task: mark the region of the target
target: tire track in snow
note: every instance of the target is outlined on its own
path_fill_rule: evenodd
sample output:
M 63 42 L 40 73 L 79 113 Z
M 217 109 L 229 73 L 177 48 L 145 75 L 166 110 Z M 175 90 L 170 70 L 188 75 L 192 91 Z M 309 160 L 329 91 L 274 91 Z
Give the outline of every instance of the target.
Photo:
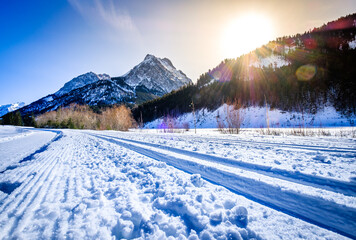
M 165 162 L 170 165 L 191 174 L 199 174 L 204 178 L 214 183 L 225 187 L 230 190 L 262 204 L 321 227 L 335 232 L 351 238 L 356 238 L 356 234 L 354 230 L 356 227 L 356 209 L 325 200 L 317 197 L 301 194 L 291 191 L 284 191 L 278 187 L 272 186 L 266 183 L 220 170 L 187 160 L 171 156 L 141 147 L 108 137 L 93 135 L 96 137 L 116 144 L 141 154 L 157 160 Z
M 38 199 L 36 199 L 40 192 L 44 187 L 44 185 L 49 176 L 53 171 L 55 165 L 56 160 L 52 160 L 47 166 L 42 173 L 38 173 L 39 177 L 31 179 L 31 185 L 27 189 L 23 189 L 24 193 L 25 194 L 21 194 L 20 199 L 16 198 L 17 205 L 13 205 L 12 208 L 10 215 L 9 213 L 11 223 L 10 236 L 14 234 L 15 229 L 19 226 L 21 226 L 19 223 L 27 212 L 31 214 L 30 207 Z M 9 211 L 9 209 L 5 209 L 5 213 Z
M 261 146 L 266 145 L 266 146 L 270 146 L 278 148 L 282 148 L 302 150 L 317 151 L 324 152 L 345 153 L 355 153 L 356 155 L 356 150 L 352 148 L 336 147 L 332 147 L 317 145 L 294 144 L 286 143 L 271 142 L 259 141 L 246 140 L 238 139 L 228 139 L 210 138 L 206 138 L 206 140 L 216 142 L 218 141 L 222 143 L 234 143 L 249 144 Z M 193 138 L 194 139 L 199 139 L 199 138 L 192 136 L 188 136 Z
M 24 183 L 31 176 L 35 176 L 33 175 L 37 174 L 37 170 L 40 169 L 46 165 L 46 162 L 44 161 L 39 161 L 35 162 L 29 163 L 25 163 L 13 170 L 14 172 L 15 170 L 15 174 L 9 172 L 5 173 L 10 175 L 8 176 L 11 176 L 11 181 L 16 182 Z M 3 175 L 1 175 L 2 178 L 7 177 L 4 173 Z M 0 210 L 1 212 L 1 207 L 2 205 L 0 203 Z
M 74 174 L 76 164 L 73 158 L 75 151 L 71 143 L 67 140 L 58 142 L 53 148 L 41 154 L 42 161 L 38 160 L 31 162 L 30 166 L 36 165 L 36 168 L 41 169 L 47 167 L 42 174 L 42 180 L 37 182 L 33 188 L 28 188 L 24 191 L 36 192 L 33 196 L 26 207 L 23 203 L 28 197 L 23 201 L 19 203 L 20 208 L 24 209 L 23 213 L 14 210 L 14 216 L 9 216 L 9 222 L 5 227 L 6 232 L 0 234 L 0 239 L 2 234 L 20 237 L 26 233 L 28 227 L 32 232 L 35 225 L 41 238 L 48 239 L 52 239 L 60 238 L 67 235 L 70 224 L 68 218 L 71 208 L 72 202 L 68 200 L 75 195 L 75 188 L 76 184 L 74 183 L 69 186 L 65 184 L 68 179 L 68 184 L 72 180 L 73 176 L 79 177 L 80 175 Z M 51 159 L 56 161 L 51 170 L 47 168 L 52 164 L 49 164 Z M 28 179 L 26 184 L 33 183 L 33 179 Z M 53 203 L 55 203 L 56 207 L 53 212 Z M 46 171 L 48 173 L 47 177 L 43 176 Z M 40 161 L 43 165 L 35 164 Z M 36 185 L 42 185 L 43 185 L 36 188 Z M 66 193 L 68 198 L 64 198 Z M 8 213 L 8 208 L 4 210 Z M 37 175 L 41 174 L 38 171 Z
M 59 165 L 56 169 L 56 177 L 52 181 L 51 187 L 47 191 L 47 192 L 43 198 L 41 203 L 38 207 L 38 211 L 42 211 L 42 203 L 46 207 L 49 203 L 56 204 L 60 210 L 62 209 L 60 205 L 61 201 L 60 201 L 62 197 L 65 190 L 62 186 L 66 178 L 63 175 L 63 173 L 70 173 L 71 169 L 67 163 L 71 161 L 72 154 L 73 150 L 73 145 L 69 146 L 64 146 L 65 150 L 61 156 Z M 64 215 L 60 211 L 56 213 L 53 212 L 54 216 L 53 219 L 46 224 L 45 228 L 41 235 L 48 239 L 55 239 L 59 237 L 52 234 L 57 233 L 58 223 L 58 219 Z
M 7 169 L 10 170 L 16 171 L 16 174 L 12 174 L 12 171 L 2 172 L 0 172 L 4 174 L 0 175 L 0 178 L 4 179 L 8 176 L 7 175 L 11 176 L 11 181 L 14 182 L 24 182 L 30 175 L 35 174 L 36 170 L 42 168 L 41 164 L 45 165 L 47 163 L 43 162 L 38 162 L 40 163 L 34 162 L 30 162 L 26 161 L 21 164 L 17 165 L 16 165 L 11 169 Z M 62 133 L 58 133 L 48 144 L 47 148 L 52 144 L 57 141 L 61 139 L 63 137 Z M 29 156 L 32 155 L 33 159 L 35 156 L 34 154 L 27 155 Z M 1 203 L 0 206 L 1 208 Z
M 73 216 L 73 210 L 77 204 L 81 201 L 83 196 L 78 196 L 78 189 L 82 182 L 76 179 L 83 177 L 77 173 L 78 169 L 77 168 L 78 163 L 73 159 L 83 159 L 78 156 L 78 150 L 74 145 L 72 150 L 71 155 L 65 163 L 65 167 L 63 179 L 61 186 L 61 198 L 56 200 L 61 204 L 60 215 L 53 224 L 53 228 L 51 238 L 54 239 L 58 238 L 61 239 L 69 239 L 74 238 L 67 234 L 71 234 L 71 227 Z M 77 142 L 74 143 L 77 147 Z
M 212 162 L 251 171 L 271 177 L 294 182 L 300 184 L 306 185 L 323 189 L 337 193 L 340 193 L 349 196 L 356 196 L 356 186 L 355 182 L 346 182 L 338 180 L 305 174 L 298 172 L 293 172 L 286 170 L 271 167 L 262 165 L 254 164 L 242 161 L 215 156 L 210 155 L 166 146 L 157 144 L 150 143 L 128 139 L 109 136 L 112 138 L 124 141 L 141 144 L 148 146 L 157 148 L 188 156 L 193 157 Z
M 27 182 L 22 184 L 18 189 L 16 189 L 17 192 L 8 196 L 5 203 L 1 206 L 0 213 L 0 221 L 1 225 L 5 225 L 0 235 L 6 236 L 8 234 L 15 235 L 21 232 L 26 225 L 26 222 L 34 213 L 35 208 L 39 206 L 50 190 L 50 186 L 58 171 L 55 170 L 59 157 L 65 155 L 66 150 L 64 147 L 64 152 L 56 151 L 47 151 L 38 156 L 35 163 L 31 164 L 38 170 L 36 175 L 32 175 L 33 177 L 29 178 Z
M 5 173 L 7 171 L 12 170 L 20 166 L 21 166 L 22 163 L 33 160 L 34 156 L 47 150 L 50 145 L 54 142 L 58 141 L 59 140 L 63 137 L 63 133 L 59 131 L 52 131 L 56 133 L 55 137 L 50 140 L 49 142 L 42 146 L 32 153 L 28 155 L 19 161 L 17 164 L 11 165 L 7 167 L 2 171 L 0 173 L 1 174 Z
M 21 186 L 15 190 L 12 194 L 10 194 L 0 207 L 0 219 L 1 217 L 1 213 L 6 210 L 7 211 L 12 208 L 16 208 L 15 203 L 20 200 L 19 196 L 22 196 L 27 193 L 26 190 L 33 187 L 34 183 L 34 179 L 37 179 L 38 182 L 38 178 L 48 167 L 50 163 L 46 161 L 42 161 L 41 162 L 42 158 L 35 162 L 34 164 L 33 162 L 31 169 L 30 167 L 27 172 L 26 170 L 21 177 L 23 179 Z
M 54 239 L 58 238 L 59 239 L 64 239 L 66 233 L 68 229 L 68 219 L 69 213 L 68 213 L 70 209 L 68 202 L 68 197 L 70 189 L 70 179 L 73 174 L 72 173 L 72 169 L 68 162 L 67 161 L 64 165 L 64 169 L 62 173 L 64 173 L 65 174 L 61 176 L 61 180 L 58 185 L 57 191 L 56 198 L 53 199 L 53 202 L 55 202 L 61 206 L 59 212 L 60 210 L 59 216 L 54 222 L 51 236 L 48 238 Z
M 56 173 L 56 169 L 57 161 L 52 165 L 52 167 L 45 176 L 43 176 L 39 185 L 42 185 L 36 189 L 33 189 L 34 193 L 31 197 L 27 198 L 28 200 L 20 206 L 17 210 L 16 217 L 17 215 L 17 224 L 14 224 L 13 227 L 12 232 L 11 230 L 10 235 L 16 235 L 20 234 L 27 225 L 27 224 L 31 218 L 35 213 L 35 210 L 38 209 L 41 203 L 44 200 L 50 189 L 50 185 L 54 179 L 54 177 Z
M 32 198 L 37 186 L 40 185 L 42 178 L 45 174 L 47 172 L 51 170 L 50 165 L 48 165 L 43 171 L 34 177 L 30 179 L 28 184 L 20 190 L 21 192 L 14 200 L 13 202 L 10 202 L 4 210 L 5 211 L 0 211 L 0 225 L 5 225 L 5 226 L 0 234 L 8 235 L 8 232 L 13 232 L 20 219 L 23 214 L 17 208 L 23 208 L 23 206 L 27 206 L 29 203 L 29 199 L 33 199 Z
M 60 195 L 62 196 L 55 201 L 61 206 L 59 210 L 60 212 L 59 216 L 53 223 L 53 228 L 48 238 L 57 239 L 72 239 L 74 231 L 75 232 L 79 230 L 72 226 L 82 225 L 81 219 L 77 217 L 77 209 L 84 199 L 91 195 L 93 186 L 84 186 L 85 180 L 93 177 L 88 171 L 86 164 L 87 159 L 91 159 L 88 153 L 94 149 L 86 149 L 86 146 L 79 137 L 75 142 L 70 156 L 64 165 L 62 180 L 60 187 Z M 84 148 L 78 148 L 78 146 L 85 146 Z
M 19 165 L 20 164 L 27 161 L 31 161 L 34 157 L 35 155 L 43 152 L 47 150 L 50 145 L 54 142 L 59 140 L 63 137 L 63 133 L 61 132 L 59 132 L 55 137 L 46 144 L 41 147 L 37 150 L 31 154 L 19 161 Z

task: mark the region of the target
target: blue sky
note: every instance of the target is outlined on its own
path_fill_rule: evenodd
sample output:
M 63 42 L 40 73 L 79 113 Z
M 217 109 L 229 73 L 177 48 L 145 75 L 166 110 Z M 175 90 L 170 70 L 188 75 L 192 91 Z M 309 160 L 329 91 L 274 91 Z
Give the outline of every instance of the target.
M 302 32 L 344 15 L 356 12 L 356 1 L 352 0 L 335 1 L 325 0 L 305 1 L 273 1 L 251 0 L 247 1 L 229 0 L 162 0 L 142 1 L 128 0 L 124 1 L 106 0 L 21 0 L 1 0 L 0 15 L 0 105 L 21 101 L 28 104 L 44 96 L 55 92 L 66 82 L 79 75 L 91 71 L 98 73 L 106 73 L 112 76 L 119 76 L 124 74 L 143 59 L 147 53 L 171 59 L 176 68 L 180 69 L 195 81 L 201 74 L 214 67 L 225 58 L 230 57 L 221 50 L 221 38 L 224 27 L 237 16 L 250 12 L 264 15 L 272 24 L 271 38 Z M 243 49 L 248 52 L 253 49 Z

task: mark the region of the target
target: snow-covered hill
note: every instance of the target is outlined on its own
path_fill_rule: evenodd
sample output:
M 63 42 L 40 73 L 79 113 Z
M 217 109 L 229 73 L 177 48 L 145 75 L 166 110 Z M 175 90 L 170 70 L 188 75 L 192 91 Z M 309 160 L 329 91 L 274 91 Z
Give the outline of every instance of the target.
M 23 102 L 19 102 L 17 103 L 4 105 L 0 105 L 0 117 L 8 113 L 16 110 L 23 107 L 24 105 L 25 107 L 25 103 Z
M 122 77 L 111 77 L 106 74 L 98 74 L 91 72 L 81 75 L 68 82 L 59 90 L 55 93 L 42 98 L 21 109 L 21 113 L 26 115 L 31 114 L 37 114 L 49 111 L 55 110 L 61 106 L 67 106 L 73 103 L 93 105 L 107 105 L 121 103 L 127 103 L 132 104 L 139 103 L 156 98 L 179 88 L 192 82 L 182 71 L 176 70 L 170 60 L 166 58 L 161 59 L 151 55 L 147 55 L 143 61 Z
M 327 106 L 314 114 L 298 112 L 288 112 L 277 109 L 267 109 L 264 107 L 249 107 L 238 110 L 241 121 L 241 127 L 246 128 L 263 128 L 267 127 L 267 118 L 270 127 L 278 128 L 281 127 L 293 128 L 306 127 L 330 127 L 351 126 L 355 126 L 356 122 L 356 116 L 347 117 L 340 114 L 333 107 Z M 198 128 L 218 128 L 218 121 L 221 121 L 227 127 L 227 115 L 232 116 L 238 112 L 233 107 L 225 104 L 213 111 L 210 111 L 206 109 L 201 109 L 195 112 L 196 124 Z M 192 129 L 194 126 L 194 117 L 193 113 L 186 113 L 173 119 L 174 123 L 177 127 L 183 127 L 189 125 Z M 145 123 L 145 128 L 152 129 L 162 127 L 162 123 L 167 120 L 160 118 L 146 124 Z

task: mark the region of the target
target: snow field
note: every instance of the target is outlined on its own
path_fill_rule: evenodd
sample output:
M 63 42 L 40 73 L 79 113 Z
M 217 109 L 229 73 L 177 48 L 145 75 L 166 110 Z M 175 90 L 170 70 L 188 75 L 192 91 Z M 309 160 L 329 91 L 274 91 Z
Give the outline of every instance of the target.
M 8 171 L 1 176 L 2 180 L 13 178 L 14 182 L 21 182 L 20 186 L 11 193 L 1 204 L 0 213 L 1 239 L 7 237 L 24 239 L 33 238 L 72 238 L 76 239 L 91 238 L 111 239 L 114 235 L 117 239 L 125 238 L 148 237 L 152 238 L 181 237 L 208 236 L 213 235 L 222 237 L 229 235 L 238 237 L 242 235 L 247 239 L 257 236 L 254 232 L 247 227 L 247 212 L 235 202 L 229 205 L 231 221 L 236 223 L 210 230 L 209 210 L 214 208 L 216 197 L 210 196 L 203 206 L 196 198 L 202 202 L 203 196 L 196 193 L 196 189 L 202 186 L 203 182 L 198 175 L 192 176 L 178 171 L 162 163 L 134 154 L 128 153 L 127 149 L 114 148 L 106 143 L 88 138 L 80 134 L 72 136 L 65 135 L 61 140 L 54 142 L 48 150 L 38 154 L 32 162 L 35 167 L 27 165 Z M 224 220 L 215 219 L 213 223 L 217 224 Z
M 335 192 L 313 187 L 300 184 L 288 181 L 281 179 L 277 179 L 274 177 L 270 177 L 267 175 L 260 174 L 253 171 L 246 171 L 235 167 L 231 167 L 217 162 L 213 162 L 204 160 L 187 155 L 176 153 L 171 152 L 171 151 L 153 147 L 144 144 L 139 144 L 135 142 L 127 141 L 123 140 L 119 138 L 115 138 L 120 141 L 125 142 L 130 144 L 148 149 L 156 153 L 161 153 L 166 156 L 171 156 L 189 161 L 200 164 L 200 165 L 213 168 L 217 170 L 234 174 L 238 173 L 238 175 L 243 177 L 248 178 L 267 183 L 272 186 L 282 189 L 285 191 L 293 191 L 301 194 L 314 196 L 316 197 L 334 201 L 339 204 L 354 208 L 356 208 L 356 198 L 354 197 L 348 196 Z M 352 192 L 350 195 L 354 193 Z
M 263 176 L 258 176 L 254 178 L 255 173 L 245 173 L 238 168 L 233 168 L 227 169 L 223 164 L 207 162 L 203 160 L 191 158 L 187 159 L 178 154 L 171 154 L 164 150 L 156 149 L 146 146 L 150 144 L 132 144 L 131 140 L 129 145 L 119 138 L 115 138 L 100 137 L 108 140 L 147 156 L 167 163 L 181 170 L 191 173 L 199 173 L 205 178 L 215 183 L 226 187 L 229 189 L 242 194 L 257 201 L 308 221 L 347 235 L 352 236 L 355 226 L 354 217 L 356 214 L 355 207 L 355 200 L 352 196 L 346 200 L 344 195 L 312 188 L 304 185 L 297 185 L 292 182 L 281 181 L 278 179 L 267 179 Z M 341 206 L 336 203 L 349 205 L 351 207 Z M 350 193 L 354 196 L 354 191 Z M 326 180 L 323 184 L 327 184 Z
M 223 168 L 217 172 L 228 171 L 231 167 L 214 164 L 201 160 L 203 174 L 194 174 L 194 164 L 190 165 L 191 171 L 181 171 L 163 162 L 171 160 L 182 160 L 179 164 L 184 164 L 183 160 L 189 160 L 186 154 L 173 153 L 162 147 L 178 143 L 174 147 L 189 150 L 188 145 L 197 141 L 193 135 L 181 136 L 170 134 L 166 135 L 141 132 L 129 133 L 63 130 L 63 136 L 53 141 L 49 140 L 48 148 L 36 153 L 27 161 L 17 164 L 16 168 L 6 170 L 0 176 L 0 185 L 6 182 L 9 192 L 0 191 L 0 239 L 16 238 L 21 239 L 120 239 L 124 238 L 159 239 L 326 239 L 345 239 L 340 235 L 247 199 L 221 186 L 205 181 L 203 175 L 205 170 Z M 332 206 L 346 211 L 354 204 L 352 196 L 346 196 L 342 202 L 338 200 L 336 192 L 330 192 L 323 189 L 317 189 L 314 194 L 326 195 L 315 199 L 325 203 L 330 200 Z M 272 182 L 267 181 L 268 176 L 237 169 L 230 174 L 237 175 L 242 179 L 261 178 L 259 185 L 280 191 Z M 312 191 L 313 187 L 301 188 L 300 198 L 295 201 L 313 200 L 305 189 Z M 132 143 L 133 139 L 155 143 L 161 140 L 162 149 L 140 143 Z M 214 139 L 218 140 L 222 136 L 200 135 L 201 138 Z M 206 147 L 203 143 L 197 142 L 195 152 Z M 293 185 L 287 185 L 285 192 L 293 190 Z M 4 150 L 0 153 L 7 156 L 13 154 Z M 228 178 L 220 180 L 230 183 L 235 183 Z M 14 145 L 23 138 L 12 139 Z M 248 188 L 252 193 L 260 188 Z M 218 150 L 223 144 L 216 146 Z M 241 185 L 242 189 L 249 185 Z M 329 200 L 325 196 L 332 196 Z M 279 179 L 277 183 L 284 182 Z
M 299 173 L 304 173 L 309 175 L 348 182 L 353 180 L 356 175 L 356 143 L 355 139 L 330 137 L 266 136 L 261 135 L 253 131 L 247 132 L 237 135 L 221 134 L 215 130 L 209 130 L 205 133 L 201 132 L 197 135 L 192 131 L 181 134 L 166 134 L 151 130 L 144 130 L 138 134 L 134 131 L 120 136 L 121 138 L 159 145 L 162 147 L 168 147 L 225 158 L 248 163 L 266 166 L 275 169 L 282 169 L 290 172 Z M 113 136 L 118 136 L 107 132 Z

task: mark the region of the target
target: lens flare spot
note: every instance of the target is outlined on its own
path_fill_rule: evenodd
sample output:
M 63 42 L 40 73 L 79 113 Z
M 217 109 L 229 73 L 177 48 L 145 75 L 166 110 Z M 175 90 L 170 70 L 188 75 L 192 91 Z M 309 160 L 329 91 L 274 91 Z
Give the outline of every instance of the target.
M 217 80 L 220 80 L 221 76 L 221 72 L 219 71 L 217 71 L 213 73 L 213 77 Z
M 308 64 L 299 67 L 296 72 L 296 76 L 299 81 L 308 81 L 312 79 L 316 74 L 316 67 L 314 65 Z

